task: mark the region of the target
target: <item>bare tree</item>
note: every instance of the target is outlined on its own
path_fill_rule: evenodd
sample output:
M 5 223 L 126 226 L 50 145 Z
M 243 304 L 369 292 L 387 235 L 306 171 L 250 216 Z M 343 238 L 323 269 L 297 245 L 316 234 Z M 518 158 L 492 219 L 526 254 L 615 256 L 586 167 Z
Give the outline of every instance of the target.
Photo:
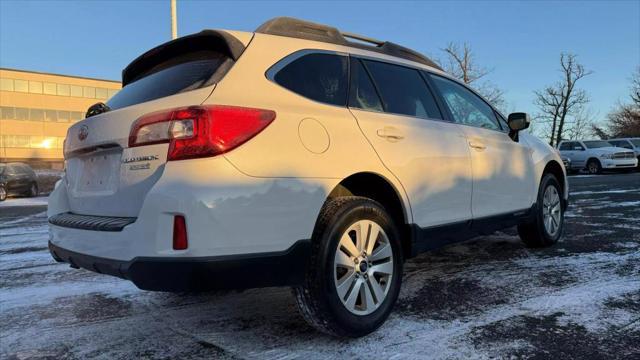
M 614 109 L 607 115 L 607 121 L 608 135 L 611 137 L 636 137 L 640 136 L 640 65 L 632 75 L 630 92 L 631 103 L 618 103 Z
M 592 129 L 592 133 L 597 137 L 601 139 L 605 140 L 610 138 L 609 134 L 603 129 L 601 127 L 594 124 L 591 125 Z
M 461 46 L 455 43 L 449 43 L 446 48 L 441 49 L 447 56 L 445 61 L 436 60 L 443 69 L 466 84 L 471 86 L 493 105 L 500 110 L 505 105 L 504 96 L 504 92 L 492 83 L 485 80 L 478 82 L 492 71 L 480 66 L 476 62 L 472 50 L 469 44 L 465 43 Z
M 594 125 L 596 116 L 590 108 L 583 107 L 578 110 L 573 115 L 566 132 L 567 135 L 566 138 L 572 140 L 577 140 L 585 138 L 589 135 L 594 134 Z M 594 135 L 598 135 L 597 133 Z
M 631 81 L 631 95 L 630 95 L 632 100 L 635 105 L 640 107 L 640 66 L 638 66 L 635 72 L 632 76 Z
M 555 84 L 557 85 L 549 86 L 542 90 L 534 91 L 536 98 L 533 103 L 539 108 L 540 112 L 538 123 L 550 123 L 549 143 L 553 147 L 557 126 L 557 124 L 562 104 L 562 94 L 563 92 L 561 84 Z
M 536 104 L 544 116 L 552 122 L 550 138 L 550 143 L 552 146 L 560 142 L 564 135 L 566 122 L 569 117 L 588 103 L 589 99 L 585 91 L 576 88 L 577 81 L 593 73 L 585 69 L 583 65 L 578 62 L 576 54 L 565 53 L 561 53 L 560 60 L 562 78 L 559 82 L 540 91 L 535 91 L 536 99 Z

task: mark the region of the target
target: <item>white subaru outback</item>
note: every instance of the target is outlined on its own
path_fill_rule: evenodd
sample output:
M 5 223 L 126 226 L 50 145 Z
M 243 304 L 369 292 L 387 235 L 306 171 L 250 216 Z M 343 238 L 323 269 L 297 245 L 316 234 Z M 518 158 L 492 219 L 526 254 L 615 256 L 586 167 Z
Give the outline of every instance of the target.
M 49 198 L 50 250 L 53 257 L 72 266 L 128 279 L 143 290 L 182 291 L 273 286 L 292 286 L 303 317 L 318 330 L 340 336 L 362 336 L 378 328 L 389 315 L 400 291 L 404 260 L 424 251 L 514 225 L 527 246 L 539 247 L 554 244 L 562 234 L 568 187 L 562 160 L 550 146 L 521 131 L 529 126 L 527 114 L 513 113 L 507 119 L 474 91 L 449 76 L 428 58 L 398 45 L 341 32 L 334 28 L 289 18 L 275 18 L 252 32 L 208 30 L 171 41 L 142 54 L 122 71 L 122 90 L 106 103 L 91 106 L 85 119 L 69 128 L 64 148 L 66 173 Z

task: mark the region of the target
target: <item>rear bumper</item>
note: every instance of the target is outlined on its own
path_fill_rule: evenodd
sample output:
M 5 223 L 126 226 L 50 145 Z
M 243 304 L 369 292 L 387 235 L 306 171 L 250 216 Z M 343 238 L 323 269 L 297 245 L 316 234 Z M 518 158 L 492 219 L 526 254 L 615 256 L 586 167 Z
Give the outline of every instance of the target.
M 215 290 L 220 289 L 241 289 L 274 286 L 293 286 L 301 284 L 304 279 L 311 246 L 309 240 L 299 240 L 286 251 L 240 255 L 201 257 L 137 257 L 129 261 L 111 259 L 82 254 L 68 250 L 49 242 L 50 253 L 56 261 L 68 263 L 75 268 L 81 268 L 130 280 L 139 288 L 145 290 L 174 292 Z

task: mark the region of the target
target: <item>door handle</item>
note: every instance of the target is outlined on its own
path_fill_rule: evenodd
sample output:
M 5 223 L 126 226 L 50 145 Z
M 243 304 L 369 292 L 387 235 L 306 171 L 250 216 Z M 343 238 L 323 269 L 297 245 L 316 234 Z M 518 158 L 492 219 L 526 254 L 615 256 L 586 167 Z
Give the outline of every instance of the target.
M 486 145 L 485 145 L 482 143 L 474 141 L 470 141 L 469 144 L 470 147 L 478 150 L 482 150 L 486 149 Z
M 395 141 L 403 139 L 404 137 L 402 134 L 397 128 L 393 127 L 385 127 L 377 130 L 377 135 L 386 139 Z

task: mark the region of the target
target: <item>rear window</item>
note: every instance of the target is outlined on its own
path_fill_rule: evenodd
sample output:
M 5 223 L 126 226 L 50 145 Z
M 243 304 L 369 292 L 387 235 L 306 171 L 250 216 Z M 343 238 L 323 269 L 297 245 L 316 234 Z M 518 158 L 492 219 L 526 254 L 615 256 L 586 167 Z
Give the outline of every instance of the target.
M 291 62 L 275 74 L 273 80 L 280 85 L 298 94 L 315 101 L 333 105 L 346 106 L 348 83 L 347 78 L 348 66 L 347 57 L 331 54 L 315 53 L 303 56 Z
M 559 149 L 562 150 L 571 150 L 572 146 L 571 147 L 571 143 L 565 142 L 561 144 Z
M 211 85 L 217 70 L 230 65 L 225 62 L 231 62 L 233 61 L 223 54 L 214 53 L 210 53 L 206 59 L 195 60 L 172 65 L 168 67 L 164 63 L 162 69 L 152 73 L 129 84 L 124 87 L 109 100 L 106 104 L 112 109 L 116 109 L 145 102 Z

